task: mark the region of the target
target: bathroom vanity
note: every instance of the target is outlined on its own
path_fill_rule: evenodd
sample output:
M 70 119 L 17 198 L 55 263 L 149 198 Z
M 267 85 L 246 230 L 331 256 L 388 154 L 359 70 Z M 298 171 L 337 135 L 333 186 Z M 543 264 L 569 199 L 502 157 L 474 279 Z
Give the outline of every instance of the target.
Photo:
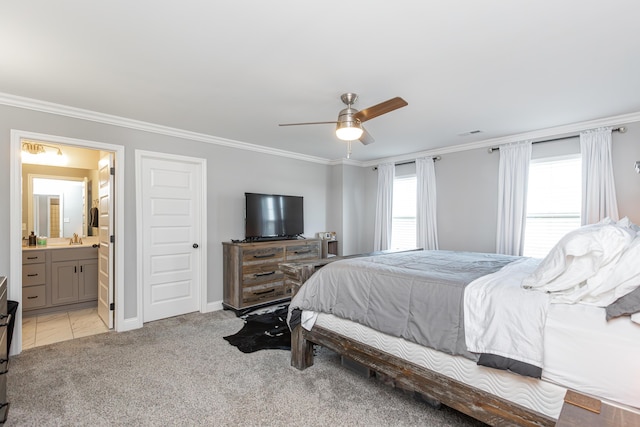
M 23 312 L 30 315 L 63 310 L 92 307 L 96 306 L 98 294 L 98 248 L 89 245 L 77 245 L 41 247 L 23 247 L 22 258 L 22 272 Z

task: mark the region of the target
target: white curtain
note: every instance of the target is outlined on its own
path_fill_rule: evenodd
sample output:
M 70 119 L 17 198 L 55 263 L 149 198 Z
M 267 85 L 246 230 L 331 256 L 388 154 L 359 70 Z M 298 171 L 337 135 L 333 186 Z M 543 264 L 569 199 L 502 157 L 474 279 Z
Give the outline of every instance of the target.
M 374 236 L 374 251 L 385 250 L 389 249 L 391 244 L 392 222 L 393 189 L 395 174 L 395 166 L 392 162 L 378 165 L 378 180 L 375 225 Z
M 496 249 L 497 253 L 509 255 L 522 255 L 524 247 L 524 236 L 526 216 L 526 207 L 529 167 L 531 156 L 531 141 L 525 141 L 500 145 L 499 179 L 498 198 L 498 219 Z
M 417 192 L 416 231 L 417 235 L 417 247 L 427 250 L 437 250 L 438 246 L 436 204 L 436 182 L 434 162 L 433 157 L 416 158 Z
M 580 133 L 580 140 L 582 159 L 582 210 L 581 219 L 583 225 L 596 223 L 607 217 L 613 220 L 619 220 L 611 155 L 612 128 L 604 128 Z

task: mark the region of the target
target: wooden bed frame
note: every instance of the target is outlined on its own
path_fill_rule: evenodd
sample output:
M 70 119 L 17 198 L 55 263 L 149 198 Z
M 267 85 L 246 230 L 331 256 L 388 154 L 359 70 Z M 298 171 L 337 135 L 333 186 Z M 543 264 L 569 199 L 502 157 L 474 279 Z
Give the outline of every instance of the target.
M 314 364 L 313 345 L 321 345 L 382 375 L 392 386 L 406 390 L 419 393 L 429 399 L 439 402 L 479 420 L 493 426 L 514 426 L 600 427 L 629 426 L 640 427 L 640 410 L 622 408 L 604 403 L 597 398 L 587 396 L 572 390 L 567 391 L 562 409 L 558 420 L 433 371 L 334 332 L 315 325 L 310 332 L 299 325 L 293 329 L 291 336 L 291 365 L 301 371 Z M 279 264 L 288 283 L 292 287 L 294 296 L 301 285 L 318 269 L 330 262 L 340 259 L 388 253 L 393 251 L 386 251 L 347 257 L 337 257 L 315 261 Z
M 491 425 L 554 426 L 557 420 L 495 396 L 425 368 L 399 358 L 316 325 L 310 332 L 298 326 L 292 331 L 291 346 L 291 365 L 302 371 L 313 364 L 313 345 L 317 344 L 332 350 L 391 379 L 394 387 L 416 392 Z

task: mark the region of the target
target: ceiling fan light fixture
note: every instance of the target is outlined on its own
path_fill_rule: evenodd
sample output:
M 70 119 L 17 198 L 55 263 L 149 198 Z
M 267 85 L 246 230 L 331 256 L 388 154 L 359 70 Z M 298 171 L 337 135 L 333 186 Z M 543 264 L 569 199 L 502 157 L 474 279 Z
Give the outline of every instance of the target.
M 340 139 L 346 141 L 353 141 L 359 139 L 363 133 L 363 129 L 358 121 L 344 121 L 338 123 L 336 129 L 336 136 Z

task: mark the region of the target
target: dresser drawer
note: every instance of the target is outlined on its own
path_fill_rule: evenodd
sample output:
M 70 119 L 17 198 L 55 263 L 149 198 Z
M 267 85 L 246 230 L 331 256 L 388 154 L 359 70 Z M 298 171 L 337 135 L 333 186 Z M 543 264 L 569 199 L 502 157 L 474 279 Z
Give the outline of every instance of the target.
M 283 272 L 279 269 L 279 263 L 269 263 L 242 266 L 242 282 L 243 286 L 259 283 L 267 281 L 272 281 L 278 279 L 282 279 L 284 276 Z
M 22 264 L 44 263 L 46 258 L 46 251 L 26 250 L 22 250 Z
M 284 279 L 265 283 L 254 286 L 242 288 L 242 302 L 243 306 L 259 304 L 273 300 L 284 298 L 286 294 L 286 289 L 284 285 Z
M 270 263 L 274 263 L 276 264 L 284 261 L 284 247 L 280 246 L 273 246 L 275 247 L 255 248 L 247 248 L 243 249 L 242 258 L 242 264 L 245 266 L 250 265 Z
M 23 309 L 26 310 L 38 308 L 46 306 L 46 285 L 37 285 L 39 286 L 34 286 L 23 288 L 22 294 L 23 298 Z
M 298 260 L 311 259 L 315 259 L 320 258 L 321 254 L 321 249 L 320 242 L 311 242 L 307 243 L 302 243 L 286 247 L 286 258 L 287 262 Z
M 39 264 L 29 264 L 23 265 L 22 274 L 22 287 L 44 284 L 46 283 L 45 278 L 45 263 Z
M 98 248 L 88 247 L 81 247 L 77 248 L 71 247 L 63 249 L 56 249 L 51 251 L 51 262 L 68 261 L 73 261 L 83 259 L 97 259 L 98 255 Z

